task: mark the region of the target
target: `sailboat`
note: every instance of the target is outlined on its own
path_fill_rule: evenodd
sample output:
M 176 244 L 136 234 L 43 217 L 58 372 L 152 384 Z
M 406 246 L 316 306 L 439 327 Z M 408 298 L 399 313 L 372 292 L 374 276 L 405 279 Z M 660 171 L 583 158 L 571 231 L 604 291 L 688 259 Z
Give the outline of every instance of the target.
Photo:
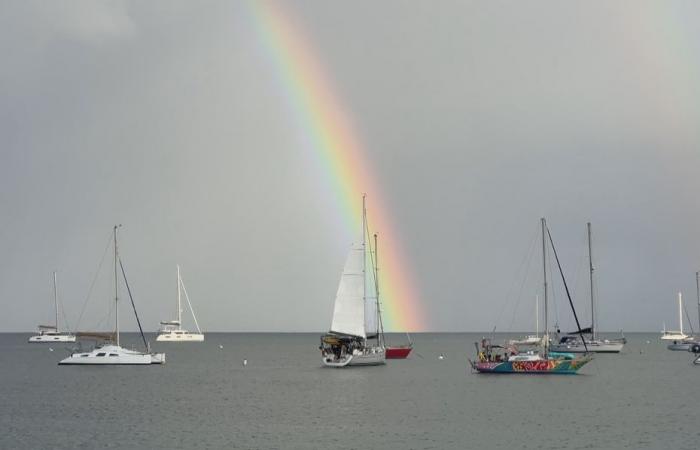
M 678 294 L 679 320 L 679 331 L 669 331 L 665 330 L 665 325 L 660 339 L 664 340 L 681 341 L 690 337 L 683 332 L 683 309 L 682 294 L 680 291 Z
M 59 330 L 58 309 L 57 284 L 57 275 L 55 271 L 53 273 L 54 301 L 55 319 L 55 325 L 38 325 L 38 333 L 28 339 L 28 343 L 39 343 L 62 342 L 76 342 L 76 337 L 73 333 L 67 332 L 63 332 Z
M 679 340 L 673 339 L 673 342 L 667 345 L 667 349 L 675 351 L 692 351 L 692 348 L 700 345 L 700 336 L 696 335 L 692 335 Z M 696 272 L 696 292 L 698 304 L 698 318 L 700 324 L 700 272 Z M 688 321 L 691 327 L 691 332 L 693 332 L 689 315 L 688 317 Z M 681 322 L 681 334 L 683 334 L 682 329 L 682 319 Z
M 519 374 L 575 374 L 582 367 L 593 359 L 592 355 L 587 354 L 579 356 L 560 354 L 550 351 L 549 332 L 547 323 L 548 313 L 547 248 L 547 235 L 556 260 L 575 320 L 580 330 L 580 326 L 554 245 L 544 218 L 541 218 L 544 291 L 544 331 L 542 351 L 521 353 L 513 346 L 492 345 L 489 339 L 483 339 L 479 348 L 479 343 L 475 343 L 477 354 L 477 361 L 468 360 L 472 369 L 479 373 L 494 374 L 514 373 Z
M 587 352 L 602 353 L 619 353 L 623 348 L 626 341 L 624 337 L 617 339 L 599 339 L 596 331 L 594 291 L 594 268 L 592 256 L 591 223 L 587 222 L 588 242 L 590 292 L 591 308 L 591 326 L 582 330 L 579 337 L 579 332 L 573 332 L 566 335 L 562 336 L 557 344 L 552 345 L 552 350 L 560 352 L 583 353 Z M 585 346 L 582 339 L 585 339 Z M 590 335 L 589 339 L 586 335 Z
M 411 352 L 413 348 L 413 343 L 409 334 L 406 333 L 408 343 L 403 345 L 398 345 L 386 346 L 386 359 L 406 359 Z
M 368 258 L 374 264 L 371 251 L 367 244 L 367 230 L 366 199 L 363 194 L 362 219 L 362 244 L 353 244 L 346 260 L 336 295 L 332 322 L 329 332 L 321 337 L 320 347 L 323 365 L 329 367 L 341 367 L 361 365 L 376 365 L 385 364 L 386 354 L 381 329 L 381 317 L 376 289 L 376 271 L 368 270 L 367 263 Z
M 180 274 L 180 268 L 177 264 L 177 319 L 169 321 L 160 321 L 161 327 L 156 340 L 162 342 L 204 342 L 204 337 L 199 326 L 190 301 L 185 287 Z M 183 291 L 197 330 L 196 333 L 182 329 L 182 321 L 181 294 Z
M 110 342 L 97 346 L 91 352 L 76 352 L 59 362 L 59 365 L 140 365 L 161 364 L 165 363 L 165 353 L 151 353 L 147 343 L 138 317 L 122 263 L 118 255 L 117 236 L 117 230 L 119 226 L 115 225 L 113 231 L 114 258 L 115 308 L 115 343 Z M 141 352 L 120 347 L 119 316 L 119 307 L 118 272 L 120 268 L 128 292 L 144 345 L 146 352 Z
M 528 335 L 523 338 L 510 340 L 509 343 L 510 345 L 521 346 L 537 346 L 542 345 L 543 337 L 539 336 L 539 295 L 536 295 L 535 300 L 535 315 L 536 331 L 535 335 Z

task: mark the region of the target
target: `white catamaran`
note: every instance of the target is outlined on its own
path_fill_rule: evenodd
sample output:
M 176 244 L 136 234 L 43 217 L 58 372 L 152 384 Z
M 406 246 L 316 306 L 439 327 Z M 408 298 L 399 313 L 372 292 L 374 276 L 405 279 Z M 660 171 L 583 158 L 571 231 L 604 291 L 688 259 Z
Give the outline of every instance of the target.
M 177 264 L 177 319 L 169 321 L 160 321 L 161 327 L 156 340 L 162 342 L 204 342 L 204 337 L 199 326 L 185 287 L 180 274 L 180 268 Z M 182 313 L 181 302 L 182 292 L 184 294 L 198 332 L 195 333 L 182 329 Z
M 30 337 L 28 341 L 30 343 L 40 343 L 63 342 L 76 342 L 76 337 L 73 333 L 67 332 L 63 332 L 59 330 L 57 283 L 57 273 L 53 271 L 54 302 L 55 318 L 55 325 L 38 325 L 38 333 L 35 335 Z
M 336 295 L 332 323 L 329 332 L 321 337 L 321 352 L 323 365 L 330 367 L 340 367 L 360 365 L 376 365 L 385 364 L 386 352 L 381 331 L 381 319 L 377 294 L 376 271 L 368 267 L 368 258 L 371 265 L 375 264 L 371 250 L 367 244 L 368 231 L 365 202 L 365 196 L 363 196 L 362 235 L 362 243 L 353 245 L 347 258 Z
M 117 238 L 117 232 L 118 226 L 114 226 L 113 234 L 114 252 L 115 312 L 115 329 L 116 343 L 111 342 L 97 346 L 90 352 L 77 352 L 60 361 L 58 365 L 140 365 L 161 364 L 165 363 L 165 353 L 151 353 L 142 330 L 140 323 L 133 301 L 122 263 L 118 255 Z M 118 269 L 121 268 L 121 272 L 128 291 L 137 321 L 146 352 L 141 352 L 124 348 L 120 346 L 119 321 Z

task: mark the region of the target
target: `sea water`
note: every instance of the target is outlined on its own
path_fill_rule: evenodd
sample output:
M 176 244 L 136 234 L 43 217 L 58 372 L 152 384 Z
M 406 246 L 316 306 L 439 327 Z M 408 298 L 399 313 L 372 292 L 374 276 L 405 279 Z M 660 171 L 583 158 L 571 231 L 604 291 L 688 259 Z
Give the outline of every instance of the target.
M 205 343 L 175 344 L 156 343 L 153 335 L 148 336 L 154 350 L 166 351 L 167 363 L 161 366 L 58 366 L 73 344 L 27 344 L 28 334 L 0 334 L 0 448 L 113 449 L 454 449 L 477 448 L 500 449 L 696 449 L 700 447 L 700 366 L 693 366 L 691 353 L 667 351 L 657 334 L 629 334 L 624 352 L 618 355 L 598 355 L 576 375 L 483 375 L 472 373 L 466 358 L 475 356 L 474 344 L 483 334 L 414 334 L 415 348 L 408 360 L 389 360 L 385 366 L 336 369 L 320 367 L 319 334 L 207 334 Z M 141 337 L 126 333 L 122 344 L 137 346 Z M 401 344 L 403 336 L 389 336 L 390 341 Z

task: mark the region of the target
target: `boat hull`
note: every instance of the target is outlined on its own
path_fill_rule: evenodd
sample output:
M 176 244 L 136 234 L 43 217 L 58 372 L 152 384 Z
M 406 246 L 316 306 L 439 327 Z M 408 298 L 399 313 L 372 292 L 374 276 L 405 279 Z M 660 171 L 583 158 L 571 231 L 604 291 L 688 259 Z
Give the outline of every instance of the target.
M 412 350 L 412 347 L 407 346 L 403 347 L 386 347 L 386 359 L 406 359 Z
M 386 353 L 384 347 L 373 347 L 362 350 L 356 350 L 351 353 L 338 358 L 337 358 L 332 354 L 324 354 L 322 357 L 322 362 L 324 366 L 338 368 L 352 366 L 361 366 L 382 365 L 386 363 Z
M 142 353 L 122 348 L 118 346 L 109 345 L 96 348 L 89 352 L 80 352 L 72 354 L 58 363 L 60 365 L 140 365 L 165 364 L 165 353 Z
M 28 340 L 29 343 L 39 343 L 72 342 L 76 342 L 76 336 L 68 334 L 52 335 L 45 334 L 43 335 L 39 335 L 31 336 Z
M 472 368 L 479 373 L 492 374 L 550 374 L 573 375 L 577 373 L 579 369 L 589 362 L 592 358 L 588 357 L 580 357 L 572 360 L 568 359 L 550 359 L 530 361 L 503 361 L 499 362 L 491 361 L 483 361 L 471 362 Z
M 620 342 L 614 342 L 594 341 L 590 342 L 586 342 L 587 347 L 580 343 L 564 344 L 552 344 L 550 347 L 552 351 L 574 353 L 619 353 L 624 348 L 624 343 Z
M 204 335 L 199 333 L 194 333 L 186 332 L 180 333 L 170 332 L 162 333 L 157 336 L 156 341 L 161 342 L 204 342 Z

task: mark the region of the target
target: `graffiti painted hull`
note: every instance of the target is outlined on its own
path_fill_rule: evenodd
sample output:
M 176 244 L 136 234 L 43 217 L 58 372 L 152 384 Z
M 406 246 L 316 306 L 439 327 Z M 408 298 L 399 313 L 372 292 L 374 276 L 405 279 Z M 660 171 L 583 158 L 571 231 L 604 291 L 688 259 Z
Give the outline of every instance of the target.
M 499 362 L 483 361 L 471 362 L 473 369 L 480 373 L 511 374 L 576 374 L 578 370 L 591 360 L 591 357 L 586 356 L 573 359 L 550 359 L 534 361 L 505 361 Z

